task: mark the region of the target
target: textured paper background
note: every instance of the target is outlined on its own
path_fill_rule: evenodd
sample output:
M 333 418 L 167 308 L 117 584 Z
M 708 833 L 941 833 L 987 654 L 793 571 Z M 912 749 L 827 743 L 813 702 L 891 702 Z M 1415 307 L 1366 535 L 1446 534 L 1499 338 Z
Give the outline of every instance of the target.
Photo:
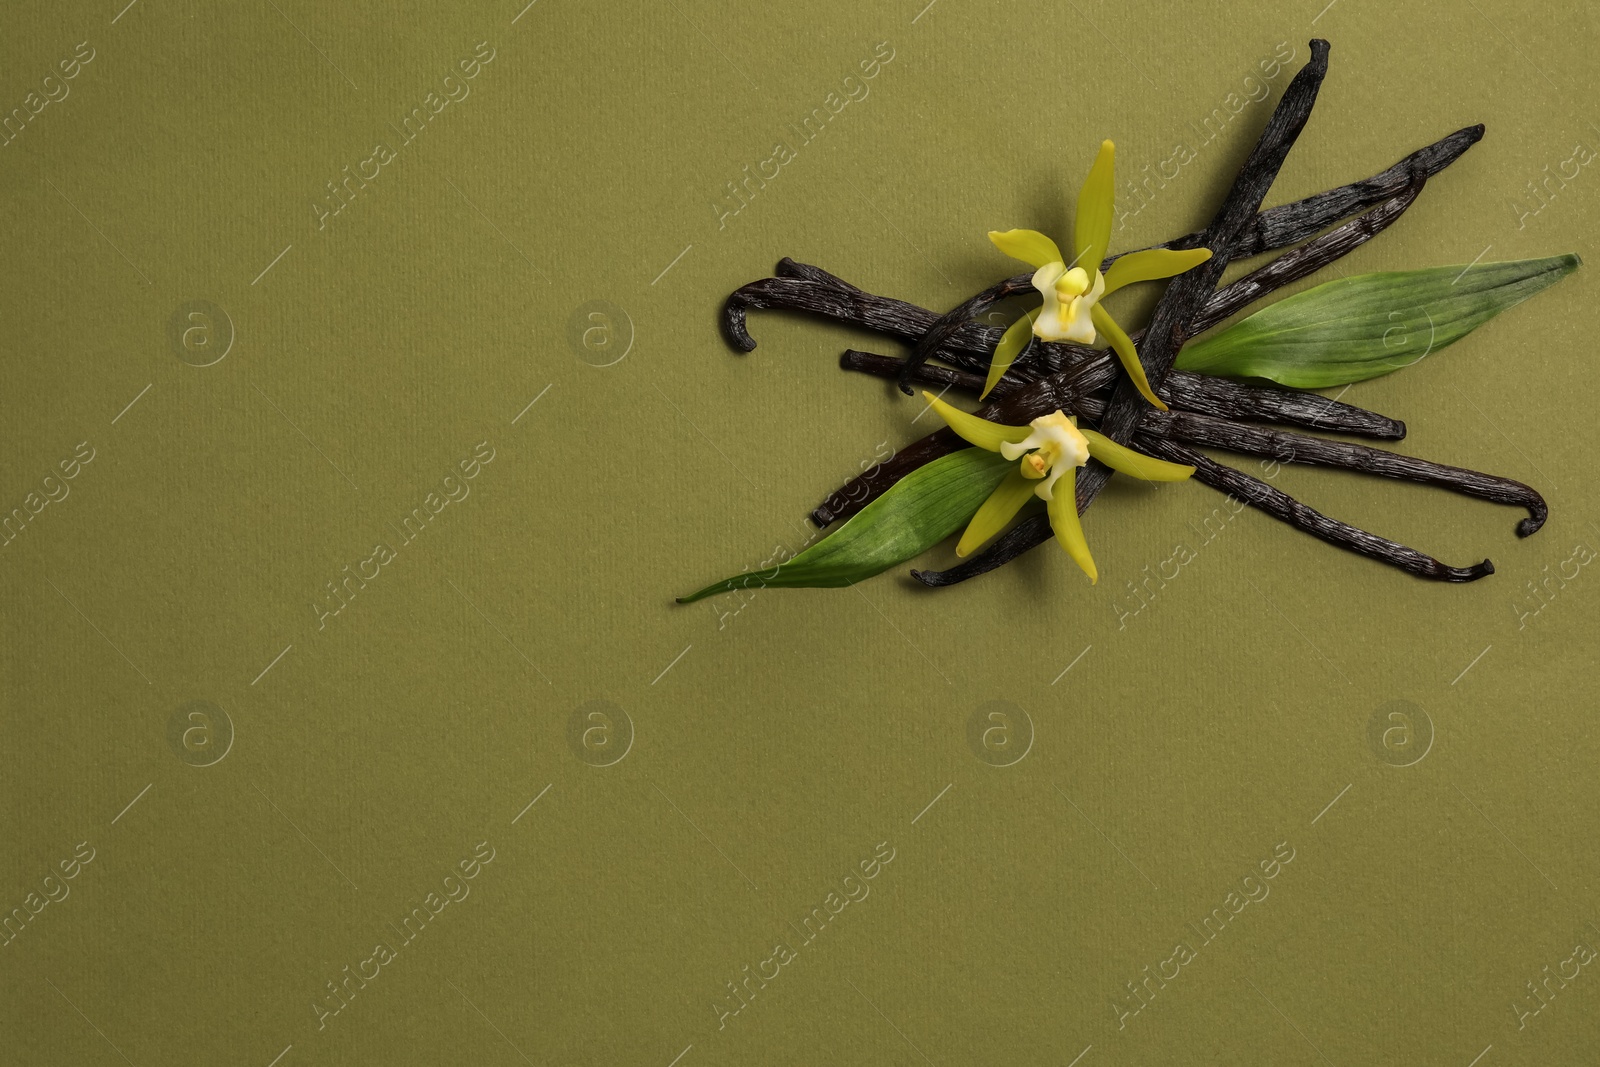
M 1325 275 L 1594 250 L 1596 150 L 1592 16 L 1562 5 L 1001 3 L 481 2 L 448 5 L 77 1 L 8 5 L 0 20 L 0 109 L 24 108 L 0 157 L 6 206 L 2 504 L 27 516 L 0 558 L 4 629 L 3 1061 L 32 1064 L 631 1064 L 1576 1063 L 1597 1055 L 1596 929 L 1593 692 L 1597 529 L 1593 266 L 1411 370 L 1353 388 L 1346 398 L 1409 421 L 1404 451 L 1526 479 L 1549 497 L 1549 526 L 1519 543 L 1514 510 L 1355 476 L 1287 469 L 1274 480 L 1316 506 L 1461 564 L 1492 557 L 1499 573 L 1470 587 L 1431 585 L 1321 544 L 1250 511 L 1233 518 L 1204 486 L 1112 487 L 1086 521 L 1104 580 L 1092 589 L 1052 546 L 984 579 L 936 595 L 889 574 L 851 591 L 775 591 L 678 608 L 671 596 L 805 542 L 805 511 L 844 476 L 929 427 L 919 404 L 834 366 L 841 347 L 889 343 L 788 315 L 752 315 L 757 352 L 734 355 L 715 328 L 723 296 L 791 254 L 878 292 L 944 309 L 1011 270 L 982 233 L 1015 224 L 1059 232 L 1096 142 L 1114 136 L 1124 179 L 1196 150 L 1114 239 L 1138 246 L 1203 224 L 1314 34 L 1334 42 L 1322 98 L 1269 203 L 1368 175 L 1453 129 L 1482 120 L 1489 132 L 1394 228 Z M 718 200 L 780 141 L 796 153 L 736 214 Z M 1127 586 L 1184 544 L 1197 553 L 1140 611 Z M 394 155 L 337 215 L 326 185 L 366 166 L 380 143 Z M 854 85 L 856 96 L 807 144 L 789 128 Z M 1263 102 L 1248 100 L 1264 60 L 1293 53 Z M 337 613 L 328 585 L 378 570 Z M 1209 942 L 1195 928 L 1218 907 L 1229 920 Z

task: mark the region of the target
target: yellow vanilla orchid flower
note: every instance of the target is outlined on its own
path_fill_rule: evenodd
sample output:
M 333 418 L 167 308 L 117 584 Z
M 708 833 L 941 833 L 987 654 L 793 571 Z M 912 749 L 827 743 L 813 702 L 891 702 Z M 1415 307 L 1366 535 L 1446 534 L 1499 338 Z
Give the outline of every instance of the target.
M 1169 278 L 1205 262 L 1212 254 L 1209 249 L 1178 250 L 1150 249 L 1121 255 L 1103 275 L 1099 268 L 1107 253 L 1114 213 L 1114 144 L 1105 140 L 1078 198 L 1073 237 L 1073 261 L 1069 264 L 1052 238 L 1033 230 L 990 231 L 989 238 L 1001 251 L 1036 268 L 1032 282 L 1044 298 L 1041 310 L 1023 316 L 1005 332 L 994 353 L 983 394 L 987 395 L 1027 344 L 1030 334 L 1043 340 L 1094 344 L 1097 332 L 1109 341 L 1139 392 L 1160 411 L 1168 408 L 1152 391 L 1132 340 L 1099 302 L 1128 283 Z
M 1093 430 L 1079 429 L 1074 418 L 1059 411 L 1034 419 L 1028 427 L 1009 426 L 986 420 L 951 406 L 929 393 L 923 392 L 930 405 L 958 435 L 977 447 L 1002 453 L 1008 460 L 1020 460 L 1019 468 L 1008 475 L 974 514 L 956 548 L 957 555 L 965 557 L 1001 532 L 1033 494 L 1046 502 L 1050 525 L 1062 547 L 1095 583 L 1098 572 L 1084 537 L 1075 500 L 1076 471 L 1092 457 L 1120 472 L 1148 481 L 1180 481 L 1190 477 L 1196 468 L 1150 457 L 1130 449 Z

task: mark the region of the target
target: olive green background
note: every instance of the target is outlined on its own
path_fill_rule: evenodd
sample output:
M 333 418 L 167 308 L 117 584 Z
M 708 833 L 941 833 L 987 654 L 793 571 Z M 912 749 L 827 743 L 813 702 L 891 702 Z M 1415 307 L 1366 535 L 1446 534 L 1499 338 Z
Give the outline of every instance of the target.
M 678 607 L 671 597 L 806 543 L 806 510 L 843 478 L 932 427 L 920 403 L 834 366 L 847 344 L 898 353 L 891 342 L 793 316 L 752 313 L 757 352 L 733 354 L 715 325 L 724 295 L 791 254 L 875 291 L 943 310 L 1011 270 L 983 231 L 1025 225 L 1059 233 L 1098 139 L 1114 137 L 1124 179 L 1188 143 L 1197 153 L 1118 233 L 1112 247 L 1140 246 L 1203 225 L 1314 35 L 1333 41 L 1330 76 L 1269 204 L 1368 175 L 1448 131 L 1482 120 L 1489 133 L 1388 232 L 1320 276 L 1577 252 L 1593 261 L 1598 173 L 1574 162 L 1541 206 L 1526 189 L 1597 146 L 1593 16 L 1552 3 L 1037 4 L 511 0 L 441 5 L 71 0 L 8 5 L 0 20 L 0 111 L 11 113 L 85 40 L 95 56 L 0 152 L 6 212 L 0 508 L 22 508 L 81 441 L 94 456 L 1 552 L 4 845 L 0 907 L 23 918 L 0 952 L 5 1064 L 629 1064 L 1576 1063 L 1596 1057 L 1600 977 L 1574 947 L 1597 944 L 1593 694 L 1600 506 L 1594 483 L 1593 265 L 1406 372 L 1353 387 L 1347 398 L 1409 422 L 1404 451 L 1528 480 L 1549 498 L 1548 527 L 1519 543 L 1514 509 L 1351 475 L 1286 468 L 1273 481 L 1318 507 L 1461 565 L 1492 557 L 1498 573 L 1470 587 L 1429 584 L 1315 541 L 1196 484 L 1112 487 L 1085 520 L 1103 580 L 1091 588 L 1053 545 L 981 580 L 933 594 L 896 572 L 846 590 L 771 591 Z M 809 145 L 789 132 L 882 45 L 891 58 Z M 1295 56 L 1210 144 L 1193 132 L 1281 47 Z M 1292 857 L 1210 944 L 1192 930 L 1277 851 Z M 395 157 L 319 230 L 317 202 L 383 142 Z M 713 204 L 782 140 L 797 153 L 738 213 Z M 336 615 L 330 591 L 382 544 L 395 553 Z M 379 941 L 396 953 L 339 1011 L 327 984 L 365 967 Z M 1141 1008 L 1126 985 L 1161 971 L 1181 940 L 1197 954 Z M 449 886 L 462 891 L 407 944 L 393 926 Z M 1195 556 L 1142 603 L 1127 584 L 1160 570 L 1182 544 Z M 409 144 L 395 127 L 451 85 L 457 93 Z M 1527 984 L 1579 966 L 1538 1013 Z M 727 984 L 779 968 L 741 1011 Z M 410 544 L 394 528 L 419 506 L 429 521 Z M 857 895 L 808 942 L 799 925 Z M 1136 323 L 1154 292 L 1118 304 Z

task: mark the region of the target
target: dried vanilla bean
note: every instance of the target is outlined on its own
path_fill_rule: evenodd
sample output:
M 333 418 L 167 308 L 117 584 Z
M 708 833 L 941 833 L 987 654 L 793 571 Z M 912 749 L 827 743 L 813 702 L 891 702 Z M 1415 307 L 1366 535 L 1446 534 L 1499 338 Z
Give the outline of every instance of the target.
M 953 585 L 988 572 L 1010 562 L 1053 536 L 1047 515 L 1040 513 L 1026 516 L 972 557 L 953 567 L 940 571 L 912 569 L 909 574 L 916 580 L 928 586 L 937 588 Z
M 1330 543 L 1370 557 L 1425 578 L 1453 582 L 1471 582 L 1495 572 L 1490 559 L 1466 568 L 1451 567 L 1412 548 L 1328 517 L 1268 484 L 1213 460 L 1199 452 L 1166 439 L 1139 435 L 1140 450 L 1173 462 L 1196 466 L 1195 479 L 1232 496 L 1296 528 Z
M 810 513 L 811 520 L 819 528 L 850 518 L 910 472 L 940 457 L 970 446 L 946 426 L 899 449 L 888 459 L 871 467 L 832 493 Z
M 1173 408 L 1228 419 L 1274 423 L 1387 440 L 1402 440 L 1407 430 L 1403 422 L 1310 392 L 1271 386 L 1244 386 L 1226 379 L 1176 370 L 1169 373 L 1165 398 Z M 949 368 L 929 363 L 917 369 L 912 379 L 920 383 L 958 388 L 976 395 L 981 393 L 986 377 L 977 373 Z M 846 349 L 839 360 L 842 368 L 889 378 L 898 377 L 905 363 L 899 358 Z M 1112 381 L 1119 365 L 1103 351 L 1074 369 L 1103 373 Z M 989 397 L 999 400 L 1012 395 L 1027 382 L 1009 375 L 998 382 Z M 1092 391 L 1091 387 L 1080 383 L 1080 388 Z
M 1273 386 L 1244 386 L 1226 379 L 1173 369 L 1160 393 L 1173 408 L 1229 419 L 1275 423 L 1334 433 L 1343 433 L 1384 440 L 1400 440 L 1406 436 L 1405 422 L 1311 392 Z
M 1348 442 L 1330 441 L 1306 435 L 1227 421 L 1187 412 L 1151 412 L 1140 424 L 1139 433 L 1144 436 L 1166 436 L 1183 443 L 1226 450 L 1291 463 L 1336 467 L 1384 477 L 1432 485 L 1496 503 L 1524 507 L 1530 514 L 1516 525 L 1517 536 L 1528 537 L 1542 527 L 1548 516 L 1548 507 L 1542 496 L 1528 485 L 1514 480 L 1403 455 Z
M 1368 212 L 1286 253 L 1214 293 L 1183 332 L 1185 340 L 1204 332 L 1253 302 L 1285 285 L 1310 275 L 1375 237 L 1396 220 L 1416 199 L 1425 184 L 1425 177 L 1418 171 L 1412 184 L 1401 193 Z
M 810 277 L 773 277 L 752 282 L 731 293 L 724 306 L 723 327 L 728 340 L 740 351 L 751 351 L 757 346 L 746 328 L 746 312 L 748 308 L 798 311 L 819 315 L 909 340 L 920 337 L 931 324 L 933 316 L 924 310 L 900 301 L 875 296 Z
M 913 372 L 913 380 L 921 384 L 956 388 L 975 395 L 981 394 L 986 380 L 985 375 L 927 362 Z M 840 356 L 841 369 L 853 370 L 879 377 L 898 379 L 906 361 L 899 358 L 847 348 Z M 1014 392 L 1024 384 L 1020 379 L 1002 379 L 989 394 L 992 398 L 999 399 Z
M 901 392 L 913 396 L 912 377 L 916 369 L 942 348 L 955 333 L 971 320 L 990 311 L 995 305 L 1008 298 L 1033 291 L 1032 274 L 1017 276 L 996 284 L 969 299 L 939 318 L 922 337 L 902 369 L 898 382 Z
M 782 257 L 776 266 L 776 276 L 781 277 L 808 280 L 830 285 L 852 292 L 865 292 L 823 269 L 813 265 L 799 262 L 789 257 Z
M 1416 172 L 1430 178 L 1450 165 L 1483 136 L 1486 127 L 1475 123 L 1411 154 L 1372 178 L 1338 187 L 1289 204 L 1276 206 L 1258 214 L 1252 224 L 1239 235 L 1231 251 L 1234 258 L 1242 258 L 1299 242 L 1337 221 L 1396 195 L 1410 185 Z
M 821 316 L 916 343 L 938 322 L 938 314 L 906 302 L 811 278 L 797 276 L 762 279 L 743 286 L 729 296 L 724 307 L 723 328 L 730 343 L 743 352 L 753 351 L 757 344 L 747 331 L 746 313 L 749 308 L 798 311 Z M 940 351 L 939 357 L 966 369 L 984 371 L 1001 331 L 977 322 L 967 322 L 949 339 L 953 344 Z
M 1232 258 L 1241 259 L 1300 242 L 1332 224 L 1399 194 L 1409 185 L 1415 172 L 1429 178 L 1446 168 L 1482 138 L 1486 127 L 1476 124 L 1456 131 L 1406 156 L 1377 175 L 1262 211 L 1240 234 L 1229 251 Z M 1205 234 L 1198 231 L 1152 247 L 1182 249 L 1201 247 Z

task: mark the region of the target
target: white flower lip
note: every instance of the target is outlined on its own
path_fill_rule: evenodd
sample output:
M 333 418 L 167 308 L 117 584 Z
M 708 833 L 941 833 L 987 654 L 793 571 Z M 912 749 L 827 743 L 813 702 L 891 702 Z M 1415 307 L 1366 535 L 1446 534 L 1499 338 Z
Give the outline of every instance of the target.
M 1043 306 L 1033 325 L 1034 335 L 1046 341 L 1068 341 L 1084 344 L 1094 344 L 1096 333 L 1090 314 L 1105 291 L 1105 279 L 1098 270 L 1093 271 L 1092 282 L 1088 271 L 1080 267 L 1069 268 L 1058 260 L 1045 265 L 1035 272 L 1032 283 L 1043 297 Z
M 1030 424 L 1032 432 L 1020 442 L 1001 442 L 1000 451 L 1009 460 L 1020 460 L 1028 453 L 1037 450 L 1036 457 L 1046 465 L 1043 471 L 1031 474 L 1024 459 L 1024 475 L 1041 478 L 1034 490 L 1036 496 L 1045 501 L 1051 501 L 1055 482 L 1065 471 L 1085 465 L 1089 458 L 1089 441 L 1061 410 L 1052 414 L 1033 419 Z

